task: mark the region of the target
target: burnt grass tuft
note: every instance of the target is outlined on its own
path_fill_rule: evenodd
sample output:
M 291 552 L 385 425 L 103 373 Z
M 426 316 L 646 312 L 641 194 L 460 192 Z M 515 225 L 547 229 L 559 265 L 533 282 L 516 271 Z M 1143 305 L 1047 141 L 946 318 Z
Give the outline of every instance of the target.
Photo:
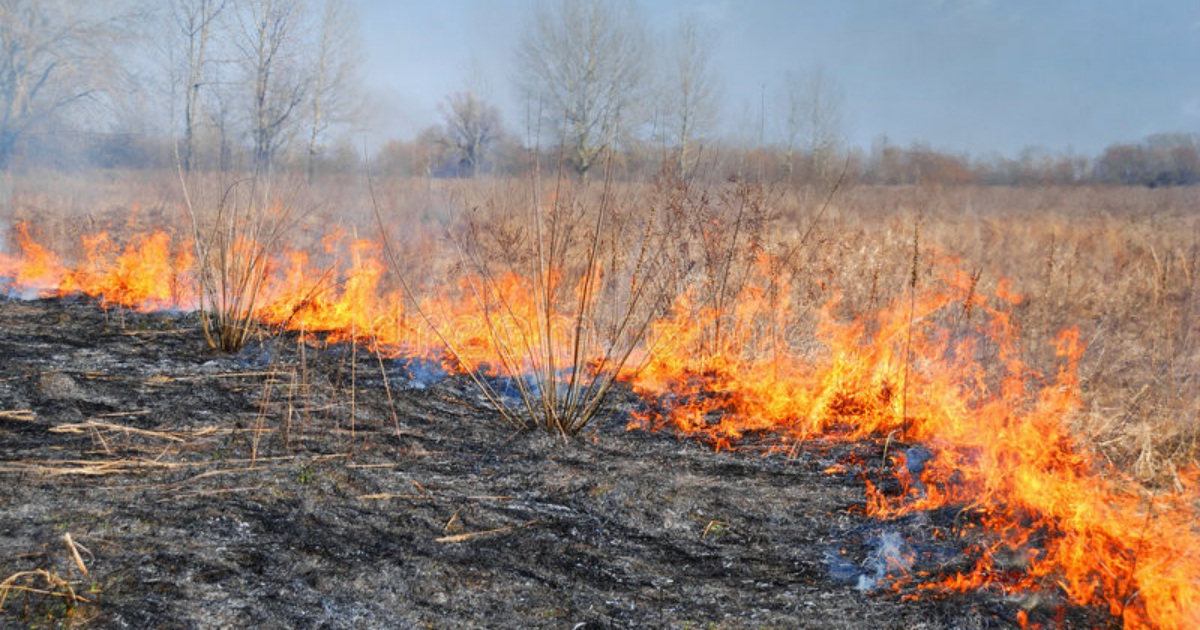
M 1068 607 L 1052 592 L 1022 596 L 990 591 L 933 596 L 898 578 L 897 555 L 913 574 L 951 575 L 970 566 L 970 517 L 949 509 L 883 523 L 863 515 L 865 478 L 886 489 L 882 443 L 816 442 L 775 449 L 770 435 L 749 438 L 733 453 L 667 434 L 627 431 L 628 410 L 638 402 L 623 393 L 590 432 L 570 442 L 538 432 L 515 433 L 462 378 L 422 381 L 403 363 L 345 347 L 301 347 L 295 336 L 266 337 L 235 356 L 210 351 L 194 315 L 105 311 L 84 300 L 0 301 L 0 578 L 39 568 L 69 581 L 78 597 L 13 590 L 0 613 L 0 625 L 23 627 L 205 628 L 212 627 L 345 628 L 386 627 L 1015 628 L 1022 610 L 1032 623 L 1089 628 L 1112 621 L 1101 612 Z M 74 564 L 62 536 L 82 545 L 86 576 Z

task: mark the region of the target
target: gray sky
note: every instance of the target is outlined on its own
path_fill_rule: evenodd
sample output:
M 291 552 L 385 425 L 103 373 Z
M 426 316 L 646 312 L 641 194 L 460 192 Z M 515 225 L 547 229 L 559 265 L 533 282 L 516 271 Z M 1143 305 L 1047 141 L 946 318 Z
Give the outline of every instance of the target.
M 848 143 L 866 148 L 883 133 L 898 146 L 921 141 L 939 149 L 984 156 L 997 152 L 1010 156 L 1029 146 L 1094 155 L 1113 142 L 1138 140 L 1149 134 L 1169 131 L 1200 132 L 1200 1 L 1183 0 L 641 0 L 642 13 L 655 40 L 665 40 L 681 14 L 693 12 L 718 35 L 714 60 L 722 90 L 723 133 L 757 135 L 759 112 L 765 94 L 768 137 L 785 74 L 820 70 L 843 92 L 843 133 Z M 355 0 L 364 33 L 365 77 L 378 107 L 372 135 L 408 137 L 439 120 L 437 104 L 448 94 L 462 89 L 471 73 L 487 77 L 491 100 L 501 108 L 508 128 L 519 132 L 524 126 L 512 86 L 516 44 L 536 5 L 534 0 Z

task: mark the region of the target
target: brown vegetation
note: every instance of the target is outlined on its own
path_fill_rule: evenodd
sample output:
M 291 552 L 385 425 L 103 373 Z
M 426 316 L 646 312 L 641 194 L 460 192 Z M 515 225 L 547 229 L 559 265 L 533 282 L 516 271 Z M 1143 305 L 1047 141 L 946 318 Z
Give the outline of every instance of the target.
M 612 216 L 606 232 L 605 256 L 628 256 L 656 212 L 655 244 L 667 258 L 657 274 L 677 291 L 697 282 L 715 307 L 732 295 L 756 252 L 782 253 L 795 272 L 791 289 L 795 307 L 813 314 L 837 291 L 843 317 L 860 316 L 905 293 L 909 282 L 914 220 L 921 215 L 920 257 L 927 266 L 941 256 L 955 257 L 986 291 L 1005 279 L 1022 299 L 1016 310 L 1023 349 L 1038 367 L 1048 367 L 1049 339 L 1065 328 L 1078 327 L 1088 349 L 1081 363 L 1087 409 L 1077 421 L 1079 430 L 1091 438 L 1116 466 L 1150 480 L 1197 458 L 1200 364 L 1196 325 L 1196 277 L 1200 270 L 1200 220 L 1192 212 L 1200 192 L 1190 188 L 1037 187 L 843 187 L 825 207 L 828 188 L 763 186 L 741 183 L 704 187 L 665 180 L 655 184 L 617 183 L 611 192 Z M 384 180 L 376 182 L 378 209 L 394 246 L 396 262 L 415 286 L 435 286 L 462 269 L 453 243 L 469 246 L 474 265 L 503 263 L 513 270 L 531 261 L 510 258 L 529 254 L 529 185 L 499 180 Z M 182 201 L 167 184 L 84 181 L 56 178 L 14 182 L 9 225 L 27 221 L 35 225 L 39 241 L 56 251 L 79 257 L 80 236 L 106 230 L 118 235 L 154 227 L 185 237 L 190 227 Z M 314 249 L 325 235 L 339 230 L 370 238 L 377 232 L 368 195 L 331 180 L 299 192 L 309 206 L 288 235 L 300 249 Z M 564 199 L 570 199 L 570 183 L 557 183 Z

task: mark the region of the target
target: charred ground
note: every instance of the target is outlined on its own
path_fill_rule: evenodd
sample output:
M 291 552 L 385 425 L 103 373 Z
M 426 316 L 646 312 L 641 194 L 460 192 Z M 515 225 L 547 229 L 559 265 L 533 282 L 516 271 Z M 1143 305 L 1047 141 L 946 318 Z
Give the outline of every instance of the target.
M 293 337 L 270 337 L 234 357 L 209 351 L 192 316 L 104 311 L 85 300 L 0 301 L 0 578 L 40 569 L 69 582 L 80 600 L 71 604 L 63 588 L 32 574 L 9 583 L 54 594 L 11 589 L 0 617 L 3 626 L 192 627 L 680 627 L 1015 628 L 1020 611 L 1039 624 L 1091 628 L 1111 621 L 1101 612 L 1066 608 L 1052 595 L 1014 596 L 994 591 L 935 596 L 906 581 L 892 588 L 901 563 L 912 573 L 949 574 L 968 565 L 970 514 L 946 511 L 884 523 L 864 515 L 864 478 L 887 486 L 879 463 L 895 444 L 816 442 L 782 448 L 767 436 L 749 440 L 737 452 L 717 452 L 698 442 L 625 429 L 632 398 L 619 395 L 601 423 L 576 440 L 514 430 L 484 404 L 466 379 L 422 380 L 410 366 L 346 346 L 304 347 Z M 86 576 L 73 561 L 64 533 L 79 545 Z

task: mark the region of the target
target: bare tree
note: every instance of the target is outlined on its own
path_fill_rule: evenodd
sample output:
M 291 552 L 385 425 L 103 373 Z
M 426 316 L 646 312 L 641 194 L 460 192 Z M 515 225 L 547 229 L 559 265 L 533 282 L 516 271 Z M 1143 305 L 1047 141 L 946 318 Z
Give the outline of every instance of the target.
M 818 179 L 826 177 L 832 170 L 841 141 L 841 114 L 843 98 L 840 90 L 819 68 L 805 75 L 790 73 L 786 75 L 784 88 L 785 164 L 789 177 L 794 176 L 796 163 L 795 153 L 798 149 L 806 152 L 811 165 L 811 175 Z
M 487 151 L 500 136 L 502 132 L 499 112 L 495 107 L 487 103 L 470 91 L 451 94 L 440 104 L 445 126 L 444 133 L 447 143 L 454 148 L 459 156 L 459 170 L 469 172 L 473 178 L 477 176 Z
M 689 177 L 698 160 L 701 146 L 717 121 L 717 83 L 711 65 L 715 36 L 700 25 L 693 14 L 681 19 L 678 25 L 663 88 L 666 92 L 663 96 L 666 128 L 675 150 L 677 172 L 682 177 Z
M 0 170 L 7 170 L 20 141 L 37 126 L 82 104 L 97 101 L 109 90 L 120 70 L 115 51 L 121 39 L 126 15 L 114 11 L 105 3 L 83 3 L 49 0 L 0 0 Z
M 601 155 L 615 145 L 643 95 L 647 47 L 646 38 L 633 1 L 611 2 L 603 0 L 560 0 L 553 9 L 543 4 L 538 8 L 518 47 L 517 56 L 521 86 L 530 100 L 541 104 L 541 108 L 556 122 L 567 148 L 571 151 L 570 160 L 576 171 L 584 177 Z
M 251 89 L 250 132 L 253 145 L 253 159 L 256 170 L 268 171 L 276 154 L 287 138 L 287 133 L 294 130 L 296 110 L 306 98 L 309 77 L 300 66 L 304 40 L 304 0 L 243 0 L 239 13 L 241 28 L 237 40 L 239 55 L 246 68 Z
M 354 16 L 350 4 L 345 0 L 325 0 L 321 17 L 316 55 L 312 65 L 310 100 L 309 133 L 307 151 L 307 173 L 309 181 L 313 178 L 316 159 L 320 152 L 322 136 L 332 125 L 353 117 L 357 112 L 350 106 L 353 77 L 359 58 Z
M 194 161 L 197 130 L 202 119 L 201 102 L 202 90 L 209 82 L 208 66 L 210 49 L 213 44 L 215 27 L 218 19 L 230 0 L 174 0 L 171 5 L 171 18 L 179 38 L 179 44 L 184 50 L 182 66 L 177 69 L 184 84 L 183 139 L 179 157 L 181 168 L 186 172 L 191 170 Z

